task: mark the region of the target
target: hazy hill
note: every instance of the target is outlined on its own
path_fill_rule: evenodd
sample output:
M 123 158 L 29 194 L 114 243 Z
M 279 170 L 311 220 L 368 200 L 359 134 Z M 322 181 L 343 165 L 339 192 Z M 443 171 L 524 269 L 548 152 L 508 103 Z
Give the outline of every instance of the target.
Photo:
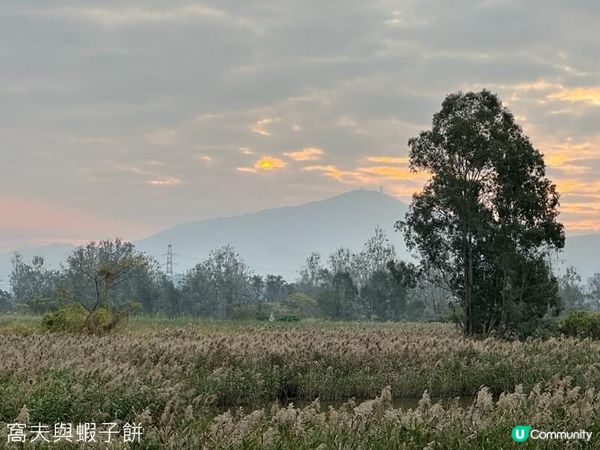
M 168 244 L 173 244 L 175 272 L 185 272 L 204 259 L 211 250 L 227 244 L 233 245 L 248 264 L 259 274 L 271 273 L 278 274 L 294 279 L 302 263 L 311 251 L 319 251 L 325 256 L 338 247 L 345 246 L 356 250 L 361 248 L 364 243 L 373 233 L 376 226 L 382 227 L 399 250 L 399 255 L 404 255 L 401 236 L 393 231 L 394 222 L 404 216 L 407 208 L 405 204 L 387 195 L 375 191 L 357 190 L 302 206 L 274 208 L 255 213 L 191 222 L 172 227 L 135 243 L 138 248 L 164 263 Z M 74 246 L 66 244 L 54 244 L 45 246 L 18 250 L 28 261 L 35 255 L 43 256 L 50 267 L 57 268 Z M 7 289 L 13 251 L 0 254 L 0 288 Z
M 192 222 L 173 227 L 137 242 L 139 248 L 152 255 L 165 254 L 168 244 L 172 244 L 175 255 L 175 271 L 186 270 L 207 256 L 210 250 L 226 244 L 233 245 L 249 265 L 258 273 L 273 273 L 293 277 L 311 251 L 320 251 L 324 256 L 342 245 L 358 250 L 372 234 L 377 226 L 383 228 L 396 247 L 403 247 L 401 236 L 393 231 L 395 221 L 403 217 L 407 209 L 406 205 L 395 199 L 379 192 L 356 190 L 324 200 L 293 207 L 281 207 L 250 214 Z
M 293 280 L 310 251 L 319 251 L 324 257 L 342 245 L 358 251 L 372 234 L 376 226 L 383 228 L 396 247 L 401 258 L 407 257 L 401 235 L 393 230 L 394 222 L 404 216 L 408 206 L 393 198 L 378 192 L 363 190 L 356 190 L 338 196 L 298 206 L 276 208 L 254 213 L 192 222 L 176 226 L 136 242 L 139 248 L 164 263 L 167 244 L 173 244 L 175 272 L 185 272 L 206 257 L 211 250 L 226 244 L 232 244 L 248 264 L 259 274 L 275 273 Z M 558 258 L 563 262 L 559 267 L 574 265 L 584 281 L 595 272 L 600 271 L 600 234 L 568 237 L 565 252 Z M 27 260 L 36 255 L 42 255 L 51 267 L 56 267 L 74 247 L 67 244 L 54 244 L 47 246 L 20 250 Z M 13 251 L 0 254 L 0 288 L 7 289 Z

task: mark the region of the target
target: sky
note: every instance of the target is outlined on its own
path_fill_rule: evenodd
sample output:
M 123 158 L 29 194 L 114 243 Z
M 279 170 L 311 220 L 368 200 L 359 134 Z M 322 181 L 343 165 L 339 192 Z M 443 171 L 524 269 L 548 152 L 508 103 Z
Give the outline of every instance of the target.
M 424 185 L 424 175 L 409 172 L 407 140 L 430 127 L 431 118 L 449 92 L 487 89 L 498 94 L 536 146 L 545 156 L 549 174 L 561 194 L 561 218 L 570 233 L 600 232 L 600 28 L 600 2 L 577 0 L 567 1 L 328 0 L 110 1 L 77 1 L 4 0 L 0 7 L 0 250 L 57 242 L 74 242 L 118 236 L 133 240 L 183 222 L 317 200 L 356 188 L 379 189 L 406 202 Z

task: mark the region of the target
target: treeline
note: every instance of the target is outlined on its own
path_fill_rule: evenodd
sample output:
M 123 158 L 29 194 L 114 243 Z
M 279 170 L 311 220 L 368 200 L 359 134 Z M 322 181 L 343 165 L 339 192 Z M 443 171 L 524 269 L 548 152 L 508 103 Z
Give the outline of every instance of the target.
M 309 255 L 295 280 L 287 280 L 279 275 L 258 275 L 247 265 L 233 247 L 226 246 L 213 250 L 208 257 L 176 281 L 167 277 L 156 260 L 138 251 L 133 244 L 119 240 L 92 242 L 73 251 L 58 270 L 49 269 L 41 256 L 26 262 L 20 254 L 15 254 L 10 278 L 11 292 L 0 291 L 0 311 L 27 314 L 44 314 L 70 304 L 78 304 L 91 313 L 101 307 L 122 308 L 133 305 L 144 314 L 162 314 L 170 317 L 191 316 L 224 319 L 295 320 L 303 318 L 318 318 L 336 320 L 438 320 L 453 319 L 460 302 L 448 289 L 435 284 L 436 275 L 417 271 L 411 264 L 398 260 L 395 249 L 381 229 L 377 229 L 360 252 L 341 247 L 325 258 L 316 252 Z M 600 273 L 595 274 L 585 288 L 575 269 L 571 267 L 556 280 L 561 310 L 600 310 Z
M 586 284 L 583 284 L 581 277 L 574 267 L 570 266 L 566 270 L 564 274 L 558 278 L 559 294 L 563 305 L 565 309 L 576 310 L 591 310 L 595 311 L 600 310 L 600 272 L 595 273 L 592 277 L 588 279 Z
M 119 240 L 92 242 L 73 251 L 58 270 L 49 269 L 41 256 L 28 261 L 15 253 L 10 281 L 12 293 L 1 293 L 0 309 L 22 313 L 43 314 L 69 304 L 79 304 L 91 313 L 101 307 L 117 308 L 135 304 L 145 314 L 162 314 L 173 317 L 186 315 L 222 319 L 294 320 L 310 317 L 337 320 L 433 320 L 447 317 L 450 297 L 446 291 L 427 282 L 415 273 L 414 267 L 397 259 L 395 249 L 381 229 L 377 229 L 361 251 L 355 252 L 342 247 L 326 258 L 317 253 L 309 254 L 296 280 L 287 280 L 279 275 L 258 275 L 247 265 L 233 247 L 226 246 L 213 250 L 206 259 L 198 264 L 176 282 L 165 275 L 157 261 L 138 251 L 133 244 Z

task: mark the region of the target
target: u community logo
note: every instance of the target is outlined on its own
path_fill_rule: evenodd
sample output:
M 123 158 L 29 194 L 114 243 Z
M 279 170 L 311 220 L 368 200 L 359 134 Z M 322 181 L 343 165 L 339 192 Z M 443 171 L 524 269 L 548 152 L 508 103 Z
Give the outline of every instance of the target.
M 592 437 L 592 433 L 585 430 L 571 431 L 570 432 L 564 431 L 544 431 L 536 429 L 532 430 L 532 426 L 518 425 L 513 427 L 511 435 L 513 440 L 518 443 L 524 442 L 530 438 L 536 440 L 582 440 L 589 442 Z
M 512 437 L 514 441 L 519 443 L 524 442 L 529 438 L 529 434 L 532 426 L 528 426 L 518 425 L 512 428 Z

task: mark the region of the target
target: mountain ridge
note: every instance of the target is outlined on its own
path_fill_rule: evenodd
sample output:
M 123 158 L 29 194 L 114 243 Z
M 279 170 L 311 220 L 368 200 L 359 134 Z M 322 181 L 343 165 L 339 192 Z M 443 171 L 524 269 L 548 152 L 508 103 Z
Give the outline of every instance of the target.
M 233 245 L 247 264 L 259 274 L 274 273 L 293 279 L 308 255 L 313 251 L 318 251 L 324 258 L 335 249 L 342 246 L 358 251 L 378 226 L 384 230 L 392 243 L 396 246 L 399 258 L 409 259 L 401 234 L 394 232 L 394 223 L 406 213 L 408 206 L 399 200 L 381 192 L 359 189 L 299 205 L 275 207 L 248 213 L 190 221 L 167 228 L 147 237 L 133 242 L 139 249 L 163 262 L 168 243 L 173 245 L 175 256 L 175 272 L 183 273 L 204 259 L 211 250 L 226 244 Z M 584 281 L 594 273 L 600 271 L 600 234 L 592 234 L 569 236 L 564 250 L 558 257 L 560 269 L 570 265 L 575 266 Z M 36 255 L 44 256 L 50 268 L 58 268 L 60 262 L 76 246 L 69 244 L 51 244 L 19 250 L 27 260 Z M 0 288 L 7 289 L 13 251 L 0 254 Z
M 167 244 L 172 244 L 175 252 L 185 257 L 180 263 L 190 269 L 185 258 L 194 254 L 196 264 L 207 256 L 210 250 L 226 244 L 232 244 L 247 263 L 259 273 L 267 271 L 283 275 L 298 270 L 311 251 L 318 251 L 324 255 L 342 245 L 358 250 L 379 225 L 389 235 L 393 234 L 394 222 L 405 214 L 407 206 L 398 200 L 376 191 L 356 190 L 336 196 L 296 206 L 279 207 L 241 215 L 189 222 L 172 227 L 136 242 L 139 248 L 149 254 L 165 253 Z

